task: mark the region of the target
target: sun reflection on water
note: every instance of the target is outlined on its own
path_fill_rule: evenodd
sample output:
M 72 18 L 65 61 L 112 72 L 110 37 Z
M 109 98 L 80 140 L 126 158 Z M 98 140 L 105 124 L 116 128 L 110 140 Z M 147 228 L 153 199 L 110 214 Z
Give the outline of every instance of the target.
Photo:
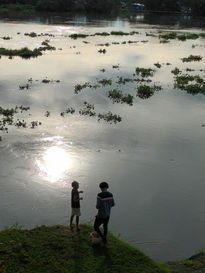
M 62 180 L 70 168 L 71 170 L 72 161 L 70 155 L 63 148 L 56 146 L 52 146 L 45 151 L 41 159 L 36 160 L 36 163 L 40 171 L 40 173 L 43 177 L 52 182 L 55 182 L 59 180 Z

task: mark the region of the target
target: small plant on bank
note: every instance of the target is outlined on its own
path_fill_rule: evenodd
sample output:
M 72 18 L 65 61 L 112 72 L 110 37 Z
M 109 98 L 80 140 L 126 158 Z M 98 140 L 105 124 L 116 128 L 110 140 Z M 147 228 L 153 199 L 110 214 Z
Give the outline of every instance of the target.
M 109 34 L 114 35 L 123 36 L 124 35 L 128 35 L 131 33 L 120 31 L 111 31 L 111 33 Z

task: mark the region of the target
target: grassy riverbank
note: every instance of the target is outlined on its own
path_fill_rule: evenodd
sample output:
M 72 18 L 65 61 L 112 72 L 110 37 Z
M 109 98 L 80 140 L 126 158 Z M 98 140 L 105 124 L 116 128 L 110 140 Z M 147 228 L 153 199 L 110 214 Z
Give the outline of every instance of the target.
M 67 272 L 71 273 L 75 273 L 79 272 L 84 273 L 117 273 L 164 273 L 171 272 L 166 265 L 159 264 L 153 261 L 141 251 L 131 246 L 120 239 L 109 233 L 109 243 L 107 247 L 103 247 L 99 245 L 93 246 L 90 241 L 89 235 L 92 230 L 91 225 L 81 225 L 80 233 L 72 232 L 65 226 L 55 225 L 57 226 L 43 226 L 37 227 L 31 230 L 24 230 L 16 226 L 0 232 L 0 272 L 4 273 L 21 272 L 30 273 L 35 272 L 50 273 L 59 272 L 63 273 Z

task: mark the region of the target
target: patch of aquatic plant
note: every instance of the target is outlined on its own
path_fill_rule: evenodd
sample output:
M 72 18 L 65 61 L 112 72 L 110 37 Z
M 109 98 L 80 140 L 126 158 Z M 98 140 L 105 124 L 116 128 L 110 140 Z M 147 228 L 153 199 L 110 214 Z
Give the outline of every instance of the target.
M 81 33 L 78 34 L 74 33 L 76 34 L 72 34 L 68 36 L 73 39 L 84 38 L 88 37 L 90 35 L 84 34 L 79 34 Z
M 172 32 L 170 33 L 159 35 L 160 40 L 161 38 L 165 40 L 174 39 L 178 38 L 177 37 L 177 33 L 176 32 Z
M 101 49 L 97 51 L 100 53 L 106 54 L 104 53 L 106 53 L 106 49 Z
M 85 82 L 84 84 L 79 84 L 75 85 L 74 90 L 75 88 L 75 93 L 77 94 L 83 89 L 88 87 L 92 87 L 89 82 Z
M 8 40 L 12 39 L 12 37 L 6 36 L 2 37 L 0 37 L 4 40 Z
M 64 117 L 66 112 L 66 114 L 70 114 L 68 113 L 73 114 L 75 113 L 75 109 L 71 107 L 68 107 L 65 112 L 61 112 L 60 115 Z
M 120 90 L 115 89 L 108 91 L 108 97 L 112 99 L 114 103 L 115 102 L 120 102 L 123 96 L 122 91 Z
M 98 46 L 106 46 L 107 47 L 111 45 L 108 43 L 103 43 L 105 44 L 102 43 L 100 44 L 95 45 Z
M 137 89 L 137 96 L 141 98 L 142 99 L 146 99 L 152 96 L 153 95 L 155 90 L 154 87 L 153 87 L 146 85 L 140 85 Z
M 11 56 L 19 56 L 26 59 L 33 57 L 37 57 L 42 55 L 42 54 L 41 50 L 40 50 L 36 48 L 33 50 L 31 50 L 26 47 L 19 49 L 14 49 L 14 50 L 12 49 L 0 48 L 0 55 Z
M 123 95 L 122 100 L 121 98 L 121 103 L 127 103 L 129 105 L 133 105 L 133 99 L 134 97 L 130 94 L 126 94 L 128 95 Z
M 182 58 L 181 57 L 182 62 L 186 62 L 197 61 L 201 61 L 202 59 L 202 57 L 198 55 L 190 55 L 190 56 Z
M 44 116 L 49 117 L 50 115 L 50 111 L 46 111 L 44 115 Z
M 171 41 L 164 39 L 159 41 L 161 42 L 159 43 L 169 43 Z
M 84 104 L 84 108 L 82 108 L 79 112 L 80 115 L 83 115 L 94 116 L 92 117 L 96 116 L 96 112 L 94 110 L 94 105 L 90 104 L 89 103 L 85 101 Z
M 31 124 L 30 127 L 32 129 L 33 129 L 39 126 L 40 125 L 42 125 L 42 123 L 37 121 L 33 121 L 29 124 Z
M 117 65 L 113 65 L 112 68 L 115 69 L 119 69 L 119 64 Z
M 121 36 L 126 35 L 130 35 L 130 33 L 121 31 L 111 31 L 111 33 L 109 34 L 113 35 L 117 35 Z
M 132 82 L 135 80 L 128 78 L 124 78 L 120 76 L 117 82 L 115 83 L 120 84 L 126 84 L 128 82 Z
M 27 83 L 28 84 L 23 85 L 19 85 L 19 90 L 23 90 L 26 89 L 26 90 L 30 89 L 31 85 Z
M 158 68 L 161 68 L 161 64 L 158 62 L 153 64 Z
M 28 36 L 33 38 L 38 36 L 37 33 L 33 32 L 29 32 L 31 33 L 24 33 L 25 36 Z
M 183 90 L 188 91 L 186 92 L 192 94 L 196 94 L 200 93 L 205 94 L 205 81 L 198 75 L 193 76 L 191 75 L 186 74 L 186 75 L 177 76 L 175 79 L 175 82 L 174 87 Z M 192 82 L 191 84 L 189 83 Z
M 189 72 L 196 71 L 194 69 L 186 68 L 186 71 Z
M 10 126 L 12 125 L 17 127 L 20 128 L 20 127 L 25 128 L 27 127 L 26 122 L 25 120 L 21 120 L 17 119 L 15 122 L 14 117 L 14 115 L 20 111 L 21 114 L 23 111 L 27 111 L 31 108 L 30 107 L 26 107 L 21 105 L 22 106 L 17 106 L 14 108 L 9 109 L 5 109 L 1 107 L 0 108 L 0 115 L 2 115 L 2 117 L 0 120 L 0 130 L 5 132 L 8 133 L 8 125 Z
M 136 74 L 141 76 L 144 77 L 153 76 L 153 74 L 155 70 L 154 70 L 150 68 L 143 68 L 137 67 L 135 70 L 135 72 Z
M 171 73 L 174 73 L 172 74 L 177 75 L 181 73 L 182 71 L 179 70 L 179 68 L 175 67 L 176 68 L 172 70 Z
M 51 80 L 47 78 L 46 78 L 42 80 L 42 83 L 47 83 L 45 84 L 50 83 L 58 83 L 61 81 L 59 80 Z
M 18 119 L 17 120 L 14 124 L 16 127 L 21 128 L 19 127 L 26 128 L 27 126 L 27 124 L 25 120 L 22 120 L 22 121 Z
M 151 33 L 147 33 L 146 31 L 146 36 L 156 37 L 156 34 Z
M 111 34 L 107 32 L 98 32 L 93 35 L 95 36 L 109 36 Z
M 124 103 L 128 103 L 126 104 L 132 105 L 133 103 L 133 96 L 129 94 L 125 95 L 123 95 L 121 90 L 113 89 L 114 90 L 110 90 L 108 93 L 108 97 L 112 99 L 114 104 L 114 102 L 120 103 L 118 102 Z
M 99 71 L 104 73 L 106 71 L 103 67 L 103 69 L 99 69 L 101 70 Z
M 48 43 L 49 41 L 50 40 L 46 40 L 42 42 L 42 47 L 37 48 L 41 51 L 52 50 L 56 50 L 56 48 L 52 46 Z
M 102 84 L 103 86 L 108 85 L 112 85 L 112 80 L 110 79 L 101 79 L 103 80 L 99 80 L 98 83 Z
M 103 120 L 111 124 L 114 123 L 116 124 L 117 122 L 121 122 L 122 118 L 118 115 L 117 114 L 113 114 L 113 113 L 109 111 L 109 112 L 101 114 L 100 112 L 98 115 L 98 121 Z
M 138 41 L 134 41 L 128 40 L 127 43 L 130 44 L 134 43 L 138 43 Z

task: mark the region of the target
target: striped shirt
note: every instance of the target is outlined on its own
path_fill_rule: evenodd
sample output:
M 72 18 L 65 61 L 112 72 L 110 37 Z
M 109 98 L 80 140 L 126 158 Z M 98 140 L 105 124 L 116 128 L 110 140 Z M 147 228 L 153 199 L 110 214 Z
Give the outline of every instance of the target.
M 96 207 L 98 210 L 98 212 L 97 217 L 102 218 L 106 218 L 110 216 L 110 211 L 112 206 L 113 207 L 115 204 L 113 197 L 113 194 L 107 191 L 106 192 L 102 192 L 97 195 L 97 202 Z

